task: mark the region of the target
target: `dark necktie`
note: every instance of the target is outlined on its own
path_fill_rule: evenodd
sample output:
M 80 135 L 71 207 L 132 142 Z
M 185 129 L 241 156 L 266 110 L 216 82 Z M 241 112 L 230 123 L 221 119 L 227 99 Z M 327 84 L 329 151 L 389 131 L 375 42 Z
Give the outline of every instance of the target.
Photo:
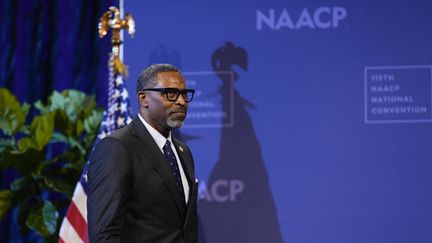
M 180 199 L 183 205 L 183 210 L 185 210 L 185 204 L 186 206 L 184 191 L 183 187 L 180 173 L 177 161 L 174 153 L 171 148 L 171 144 L 169 140 L 166 140 L 166 142 L 163 148 L 164 154 L 169 166 L 171 172 L 174 177 L 176 182 L 176 186 L 179 191 L 180 195 Z

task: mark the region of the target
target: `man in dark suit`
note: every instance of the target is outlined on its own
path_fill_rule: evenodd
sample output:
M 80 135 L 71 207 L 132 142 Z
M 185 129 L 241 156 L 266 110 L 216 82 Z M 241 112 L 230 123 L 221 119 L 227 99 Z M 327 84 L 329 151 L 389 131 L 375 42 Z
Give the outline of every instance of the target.
M 192 155 L 187 145 L 171 136 L 171 129 L 181 127 L 186 116 L 188 104 L 193 98 L 194 90 L 187 89 L 184 79 L 178 69 L 168 64 L 155 64 L 143 70 L 138 79 L 136 88 L 139 104 L 139 114 L 130 124 L 100 141 L 91 155 L 88 173 L 88 199 L 87 203 L 89 235 L 90 242 L 114 242 L 131 243 L 135 242 L 168 243 L 186 243 L 197 242 L 197 184 L 194 173 L 194 164 Z

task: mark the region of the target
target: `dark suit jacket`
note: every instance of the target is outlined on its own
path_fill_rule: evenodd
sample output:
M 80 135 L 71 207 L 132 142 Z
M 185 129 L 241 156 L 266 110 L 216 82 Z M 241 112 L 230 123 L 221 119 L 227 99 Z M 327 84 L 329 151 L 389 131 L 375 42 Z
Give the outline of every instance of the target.
M 190 187 L 190 193 L 186 211 L 182 210 L 179 192 L 175 185 L 175 180 L 171 173 L 163 154 L 152 137 L 138 117 L 127 126 L 100 141 L 90 157 L 90 162 L 88 172 L 88 199 L 87 203 L 89 236 L 90 242 L 120 242 L 125 243 L 142 242 L 161 243 L 165 242 L 186 243 L 197 242 L 197 211 L 196 207 L 197 195 L 197 184 L 195 180 L 193 159 L 189 148 L 183 143 L 175 139 L 173 141 L 180 159 Z

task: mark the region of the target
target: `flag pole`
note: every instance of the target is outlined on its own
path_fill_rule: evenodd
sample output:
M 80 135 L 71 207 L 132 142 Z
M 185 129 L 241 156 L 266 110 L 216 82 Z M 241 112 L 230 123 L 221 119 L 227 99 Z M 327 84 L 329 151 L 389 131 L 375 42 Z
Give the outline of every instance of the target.
M 123 9 L 123 0 L 119 1 L 119 8 L 112 6 L 102 16 L 99 23 L 99 34 L 102 39 L 111 29 L 112 35 L 111 41 L 112 47 L 112 51 L 108 66 L 109 70 L 108 91 L 108 105 L 101 123 L 100 131 L 96 140 L 94 146 L 102 139 L 116 130 L 129 124 L 132 120 L 128 92 L 123 79 L 127 72 L 126 67 L 123 63 L 122 49 L 123 29 L 127 29 L 129 34 L 133 36 L 135 29 L 135 22 L 130 14 L 125 14 L 124 19 L 122 15 Z M 74 243 L 79 242 L 88 243 L 89 239 L 87 223 L 87 172 L 90 161 L 88 161 L 75 188 L 70 206 L 69 207 L 60 229 L 58 243 Z
M 120 18 L 123 19 L 124 19 L 124 0 L 119 0 L 119 4 Z M 122 63 L 124 62 L 123 55 L 123 45 L 121 45 L 120 48 L 119 53 L 120 51 L 119 56 L 119 58 Z M 123 41 L 124 39 L 124 32 L 125 31 L 121 30 L 120 35 L 120 41 Z

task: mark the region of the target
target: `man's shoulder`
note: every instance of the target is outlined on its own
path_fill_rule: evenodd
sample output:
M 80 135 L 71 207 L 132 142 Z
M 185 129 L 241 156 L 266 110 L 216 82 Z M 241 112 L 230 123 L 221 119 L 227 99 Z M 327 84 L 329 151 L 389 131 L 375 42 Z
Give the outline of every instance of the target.
M 127 126 L 124 127 L 119 129 L 118 129 L 109 135 L 108 135 L 100 140 L 97 144 L 95 150 L 101 150 L 99 149 L 106 150 L 110 150 L 114 147 L 122 147 L 127 148 L 128 142 L 131 140 L 127 137 L 130 137 L 129 132 Z
M 118 140 L 123 141 L 131 136 L 130 129 L 131 124 L 129 124 L 125 126 L 119 129 L 118 129 L 106 137 L 108 137 L 118 139 Z
M 113 139 L 117 140 L 126 145 L 130 145 L 130 143 L 135 143 L 139 137 L 142 137 L 143 133 L 144 130 L 145 132 L 145 128 L 143 124 L 140 125 L 141 121 L 137 118 L 132 120 L 132 122 L 127 125 L 123 127 L 118 129 L 106 137 L 107 138 Z

